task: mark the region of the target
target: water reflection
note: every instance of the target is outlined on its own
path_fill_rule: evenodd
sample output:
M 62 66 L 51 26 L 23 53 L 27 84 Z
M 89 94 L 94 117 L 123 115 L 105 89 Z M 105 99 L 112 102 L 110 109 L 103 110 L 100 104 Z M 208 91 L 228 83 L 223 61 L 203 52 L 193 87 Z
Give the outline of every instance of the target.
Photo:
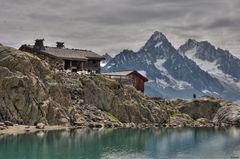
M 137 129 L 112 129 L 92 130 L 88 129 L 80 130 L 58 131 L 44 132 L 33 134 L 26 134 L 22 135 L 5 137 L 0 139 L 0 158 L 16 159 L 16 155 L 18 159 L 36 158 L 53 159 L 90 159 L 121 158 L 128 159 L 136 158 L 140 159 L 142 158 L 153 159 L 157 158 L 168 159 L 200 159 L 205 158 L 218 159 L 222 159 L 234 157 L 240 157 L 240 130 L 232 128 L 232 129 L 197 128 L 195 129 L 147 129 L 143 130 Z

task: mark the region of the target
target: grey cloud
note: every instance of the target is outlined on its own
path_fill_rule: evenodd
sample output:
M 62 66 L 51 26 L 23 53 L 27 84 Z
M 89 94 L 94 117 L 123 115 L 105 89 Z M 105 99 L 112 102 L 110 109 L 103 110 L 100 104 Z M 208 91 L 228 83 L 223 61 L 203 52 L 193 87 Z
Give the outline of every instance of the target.
M 171 19 L 175 19 L 182 15 L 184 13 L 178 10 L 163 10 L 165 9 L 160 10 L 156 10 L 136 9 L 127 9 L 129 10 L 125 10 L 122 12 L 106 12 L 98 13 L 98 15 L 93 15 L 82 17 L 76 18 L 73 20 L 79 20 L 83 19 L 88 22 L 99 23 L 107 25 L 124 25 L 139 24 L 149 22 L 158 19 L 166 19 L 170 20 Z
M 74 0 L 40 0 L 36 1 L 32 0 L 0 0 L 0 42 L 6 44 L 14 46 L 19 46 L 23 43 L 28 42 L 33 42 L 36 37 L 45 38 L 47 44 L 54 44 L 56 40 L 66 41 L 69 47 L 81 47 L 102 53 L 106 52 L 115 53 L 125 48 L 138 50 L 155 30 L 161 31 L 167 35 L 172 43 L 177 47 L 189 38 L 193 38 L 199 40 L 207 40 L 227 49 L 229 48 L 235 55 L 240 55 L 240 50 L 230 48 L 238 48 L 240 31 L 239 33 L 240 22 L 239 18 L 240 10 L 240 4 L 239 0 L 168 0 Z M 231 41 L 235 41 L 234 46 L 226 45 L 225 41 Z
M 210 29 L 225 28 L 240 28 L 240 19 L 233 19 L 226 18 L 222 19 L 219 19 L 215 21 L 214 21 L 210 24 L 206 27 Z
M 43 14 L 31 13 L 27 15 L 31 20 L 36 21 L 40 21 L 44 22 L 49 21 L 54 22 L 52 21 L 57 22 L 58 22 L 62 20 L 62 17 L 57 15 L 51 15 Z

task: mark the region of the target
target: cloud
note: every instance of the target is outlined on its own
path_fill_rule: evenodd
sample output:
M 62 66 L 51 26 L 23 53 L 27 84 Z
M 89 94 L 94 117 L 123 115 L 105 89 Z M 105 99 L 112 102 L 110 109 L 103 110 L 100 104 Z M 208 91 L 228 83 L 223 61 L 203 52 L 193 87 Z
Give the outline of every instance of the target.
M 239 29 L 240 27 L 240 19 L 234 19 L 224 18 L 220 18 L 222 19 L 218 19 L 209 24 L 206 28 L 211 29 L 226 28 L 232 29 L 236 28 Z
M 55 41 L 65 41 L 67 47 L 71 47 L 91 49 L 102 54 L 108 52 L 115 54 L 125 48 L 129 49 L 138 50 L 146 41 L 155 30 L 165 33 L 171 42 L 177 47 L 189 38 L 193 38 L 197 40 L 207 40 L 224 49 L 228 49 L 236 55 L 240 57 L 240 50 L 238 49 L 240 32 L 238 28 L 240 27 L 240 4 L 239 0 L 167 0 L 73 0 L 40 0 L 36 1 L 32 0 L 23 0 L 19 1 L 13 0 L 0 0 L 0 42 L 6 44 L 17 47 L 24 43 L 33 43 L 36 38 L 46 38 L 46 45 L 55 45 Z

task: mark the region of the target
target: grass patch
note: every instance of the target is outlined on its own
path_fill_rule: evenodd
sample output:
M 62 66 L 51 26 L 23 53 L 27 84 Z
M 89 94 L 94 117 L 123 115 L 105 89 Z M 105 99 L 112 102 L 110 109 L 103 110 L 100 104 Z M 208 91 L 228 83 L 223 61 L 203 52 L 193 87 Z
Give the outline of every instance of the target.
M 110 119 L 112 122 L 121 122 L 110 112 L 104 112 Z

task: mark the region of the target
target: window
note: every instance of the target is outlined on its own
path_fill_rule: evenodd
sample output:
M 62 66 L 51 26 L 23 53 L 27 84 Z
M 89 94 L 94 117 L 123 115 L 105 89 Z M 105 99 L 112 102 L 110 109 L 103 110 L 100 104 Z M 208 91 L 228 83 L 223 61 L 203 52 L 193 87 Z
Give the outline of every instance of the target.
M 78 61 L 72 61 L 72 65 L 73 67 L 77 67 L 78 65 Z
M 70 68 L 70 61 L 69 60 L 65 60 L 64 70 L 65 68 L 65 70 L 69 68 Z

